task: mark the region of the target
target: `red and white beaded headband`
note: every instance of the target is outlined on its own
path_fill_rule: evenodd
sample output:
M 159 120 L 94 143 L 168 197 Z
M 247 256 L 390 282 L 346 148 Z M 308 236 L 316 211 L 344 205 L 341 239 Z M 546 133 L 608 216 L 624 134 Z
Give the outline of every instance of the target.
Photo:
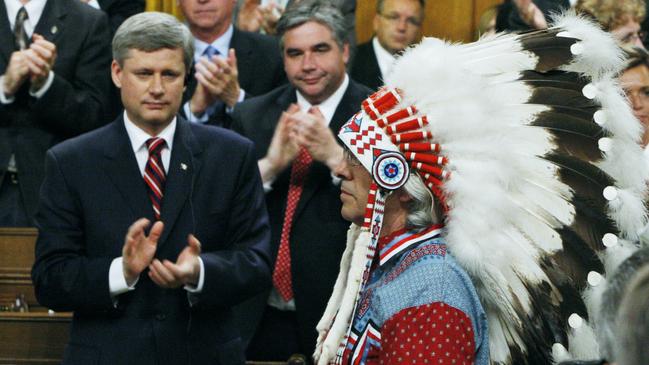
M 446 210 L 445 199 L 441 189 L 443 182 L 450 174 L 445 168 L 448 162 L 447 158 L 440 154 L 441 146 L 432 142 L 432 133 L 424 128 L 428 123 L 428 117 L 419 115 L 416 106 L 397 108 L 402 100 L 399 89 L 383 88 L 362 102 L 362 110 L 353 116 L 341 129 L 338 136 L 371 175 L 378 186 L 389 191 L 397 189 L 405 184 L 409 177 L 411 170 L 418 173 L 426 185 Z

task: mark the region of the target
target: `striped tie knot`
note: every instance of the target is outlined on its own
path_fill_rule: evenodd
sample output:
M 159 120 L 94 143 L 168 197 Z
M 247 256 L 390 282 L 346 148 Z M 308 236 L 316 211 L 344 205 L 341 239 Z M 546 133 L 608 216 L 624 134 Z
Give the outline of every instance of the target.
M 148 151 L 149 151 L 149 155 L 155 154 L 159 154 L 162 149 L 166 144 L 165 140 L 162 138 L 158 137 L 155 137 L 147 139 L 146 143 Z
M 161 158 L 161 152 L 166 143 L 163 138 L 155 137 L 147 140 L 146 143 L 149 154 L 144 173 L 144 180 L 148 189 L 149 197 L 151 201 L 155 219 L 159 221 L 161 211 L 162 199 L 164 195 L 164 188 L 166 176 L 163 164 Z

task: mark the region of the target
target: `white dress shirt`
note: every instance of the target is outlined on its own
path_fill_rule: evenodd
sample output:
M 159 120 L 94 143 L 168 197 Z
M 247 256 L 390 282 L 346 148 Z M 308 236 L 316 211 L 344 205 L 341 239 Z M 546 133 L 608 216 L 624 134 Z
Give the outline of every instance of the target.
M 148 149 L 146 145 L 146 141 L 153 137 L 134 124 L 128 117 L 125 111 L 123 115 L 125 128 L 135 155 L 141 175 L 143 176 L 148 158 Z M 137 279 L 130 287 L 127 283 L 123 273 L 123 257 L 117 257 L 112 262 L 109 271 L 109 285 L 110 295 L 114 298 L 118 295 L 134 289 L 138 281 Z M 171 123 L 156 136 L 165 140 L 166 144 L 161 151 L 161 158 L 165 171 L 169 171 L 170 159 L 177 122 L 175 117 Z M 204 265 L 202 260 L 199 256 L 200 270 L 198 283 L 196 287 L 185 286 L 185 290 L 191 293 L 201 293 L 204 282 Z
M 27 37 L 31 38 L 38 23 L 42 15 L 47 0 L 30 0 L 25 4 L 23 5 L 20 0 L 4 0 L 7 12 L 8 19 L 10 23 L 10 30 L 14 29 L 16 17 L 21 7 L 24 7 L 28 15 L 28 17 L 23 24 Z M 30 95 L 36 98 L 42 97 L 52 84 L 54 76 L 54 72 L 50 71 L 48 78 L 42 87 L 38 90 L 30 90 Z M 14 96 L 6 97 L 4 90 L 4 74 L 0 78 L 0 103 L 5 104 L 9 104 L 16 100 Z M 11 40 L 2 40 L 6 42 Z
M 332 95 L 321 103 L 316 105 L 320 111 L 324 116 L 329 125 L 338 106 L 343 97 L 346 90 L 349 84 L 349 79 L 346 73 L 343 80 L 341 84 Z M 313 106 L 313 105 L 308 102 L 300 92 L 296 89 L 296 95 L 297 103 L 302 111 L 306 111 Z
M 378 41 L 377 37 L 373 37 L 372 42 L 373 48 L 381 73 L 383 81 L 390 73 L 395 62 L 396 57 L 381 46 L 380 42 Z

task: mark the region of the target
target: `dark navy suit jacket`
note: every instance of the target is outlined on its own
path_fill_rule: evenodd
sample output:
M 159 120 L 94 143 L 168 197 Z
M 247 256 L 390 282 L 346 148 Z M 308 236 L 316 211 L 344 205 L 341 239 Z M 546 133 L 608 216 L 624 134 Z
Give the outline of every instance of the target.
M 341 217 L 340 187 L 333 184 L 330 170 L 323 163 L 315 162 L 309 169 L 302 194 L 294 214 L 290 242 L 292 281 L 297 316 L 300 345 L 308 355 L 313 353 L 317 336 L 315 328 L 325 309 L 339 270 L 339 264 L 346 242 L 346 232 L 350 224 Z M 247 100 L 234 108 L 232 129 L 251 139 L 255 144 L 256 158 L 261 159 L 268 149 L 280 115 L 292 103 L 296 102 L 296 88 L 286 84 L 264 95 Z M 291 170 L 290 165 L 276 179 L 266 197 L 271 225 L 271 244 L 273 261 L 279 248 Z M 372 91 L 351 80 L 330 122 L 330 128 L 335 136 L 343 124 L 357 112 L 362 102 Z M 255 332 L 263 314 L 270 290 L 237 307 L 237 313 L 244 341 L 248 344 Z
M 238 331 L 233 321 L 230 307 L 270 287 L 269 250 L 270 232 L 262 188 L 252 142 L 224 129 L 191 124 L 179 117 L 176 129 L 160 218 L 165 224 L 155 257 L 174 261 L 187 243 L 187 234 L 194 233 L 201 243 L 205 277 L 203 292 L 195 296 L 195 304 L 190 307 L 187 292 L 181 288 L 173 290 L 159 288 L 143 272 L 134 290 L 118 296 L 116 307 L 109 293 L 108 273 L 112 259 L 120 256 L 127 228 L 140 217 L 152 218 L 153 211 L 121 116 L 111 124 L 60 144 L 48 151 L 46 159 L 46 174 L 36 218 L 39 234 L 36 246 L 36 259 L 32 274 L 38 301 L 44 306 L 59 311 L 74 311 L 70 340 L 62 364 L 170 364 L 244 364 L 244 358 Z
M 38 100 L 28 94 L 29 83 L 24 84 L 16 95 L 13 103 L 6 105 L 0 104 L 0 186 L 11 155 L 14 153 L 18 170 L 20 191 L 29 219 L 33 218 L 38 202 L 38 191 L 43 178 L 43 162 L 46 150 L 64 139 L 95 129 L 114 117 L 110 116 L 112 102 L 110 98 L 110 64 L 111 60 L 110 35 L 106 14 L 76 0 L 48 0 L 34 31 L 56 45 L 57 55 L 53 68 L 55 77 L 48 91 Z M 13 36 L 4 1 L 0 1 L 0 75 L 5 73 L 14 48 Z

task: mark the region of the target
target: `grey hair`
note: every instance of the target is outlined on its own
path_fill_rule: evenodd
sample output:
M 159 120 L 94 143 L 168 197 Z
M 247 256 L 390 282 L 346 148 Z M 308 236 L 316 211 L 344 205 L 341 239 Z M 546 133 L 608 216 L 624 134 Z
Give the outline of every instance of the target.
M 622 300 L 621 305 L 618 311 L 616 334 L 618 344 L 616 347 L 616 363 L 619 365 L 645 365 L 649 356 L 649 318 L 649 305 L 646 300 L 649 296 L 649 266 L 645 265 L 633 278 L 626 290 Z
M 624 292 L 630 281 L 640 268 L 649 264 L 649 248 L 644 248 L 637 251 L 621 263 L 608 279 L 606 289 L 602 294 L 602 300 L 598 315 L 596 319 L 597 335 L 602 357 L 610 361 L 616 360 L 614 351 L 616 338 L 615 327 L 616 315 L 623 297 Z
M 171 49 L 182 49 L 185 67 L 188 73 L 193 61 L 194 51 L 194 43 L 193 38 L 189 30 L 173 16 L 159 12 L 144 12 L 133 16 L 124 21 L 117 31 L 113 39 L 112 46 L 113 59 L 122 67 L 124 60 L 130 57 L 129 50 L 134 49 L 146 52 L 156 51 L 164 48 Z
M 279 20 L 277 26 L 277 33 L 280 37 L 279 42 L 282 52 L 284 48 L 284 37 L 286 32 L 311 21 L 319 23 L 329 28 L 334 39 L 341 49 L 348 43 L 348 39 L 345 20 L 341 12 L 327 1 L 317 0 L 302 0 L 287 8 Z
M 382 14 L 384 6 L 385 0 L 377 0 L 376 5 L 376 11 L 378 14 Z M 421 9 L 422 15 L 425 11 L 425 0 L 418 0 L 421 6 L 422 10 Z
M 406 218 L 408 227 L 421 228 L 425 228 L 431 225 L 439 222 L 439 218 L 442 217 L 441 210 L 437 204 L 430 190 L 425 185 L 418 174 L 412 173 L 403 187 L 405 191 L 412 199 L 407 207 L 408 213 Z

